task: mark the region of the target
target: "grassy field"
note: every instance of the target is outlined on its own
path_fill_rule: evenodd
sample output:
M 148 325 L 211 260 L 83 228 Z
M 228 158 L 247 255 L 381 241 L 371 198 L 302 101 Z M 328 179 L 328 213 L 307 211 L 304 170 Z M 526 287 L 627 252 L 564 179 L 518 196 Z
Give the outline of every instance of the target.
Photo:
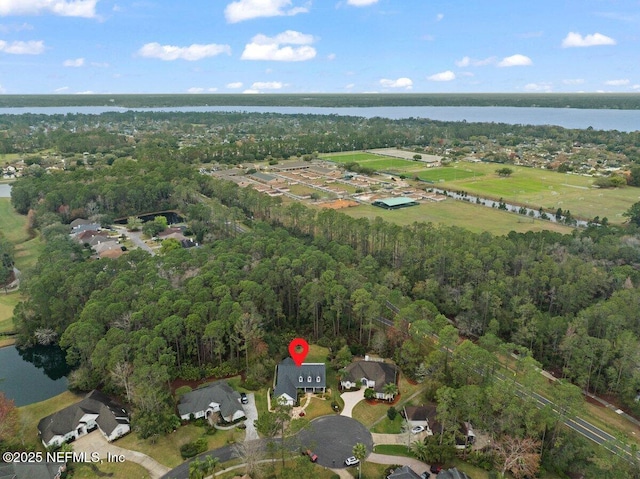
M 387 416 L 370 430 L 375 433 L 398 434 L 401 432 L 403 419 L 399 413 L 392 422 Z
M 521 232 L 549 230 L 569 234 L 572 228 L 541 220 L 537 220 L 513 213 L 508 213 L 494 209 L 451 199 L 448 199 L 439 203 L 426 203 L 398 210 L 387 210 L 370 205 L 362 205 L 342 210 L 345 214 L 355 218 L 365 217 L 371 219 L 380 217 L 384 220 L 401 225 L 410 225 L 416 222 L 429 222 L 451 226 L 460 226 L 474 232 L 488 231 L 497 235 L 507 234 L 511 231 Z
M 82 463 L 73 464 L 73 479 L 94 479 L 97 477 L 108 477 L 111 479 L 150 479 L 151 477 L 148 471 L 142 466 L 131 461 L 126 461 L 123 463 L 110 463 L 106 462 L 94 465 Z
M 435 182 L 443 182 L 460 180 L 468 178 L 483 176 L 484 173 L 473 171 L 463 166 L 435 168 L 418 172 L 414 175 L 423 180 Z
M 514 171 L 510 177 L 501 177 L 494 172 L 501 165 L 495 164 L 458 162 L 453 168 L 446 168 L 468 176 L 465 178 L 453 175 L 437 186 L 466 191 L 471 194 L 475 194 L 496 199 L 502 197 L 505 201 L 528 205 L 536 209 L 540 207 L 554 211 L 558 208 L 571 211 L 574 217 L 580 217 L 590 219 L 596 216 L 607 217 L 612 223 L 622 223 L 625 219 L 622 215 L 633 203 L 640 200 L 640 189 L 632 187 L 613 189 L 592 188 L 593 178 L 589 177 L 559 173 L 542 169 L 510 166 Z M 441 168 L 432 170 L 431 174 L 437 176 Z M 432 179 L 426 177 L 420 176 L 424 179 Z
M 343 153 L 332 153 L 324 155 L 320 155 L 321 159 L 338 163 L 345 163 L 354 162 L 361 163 L 374 160 L 379 160 L 383 158 L 379 155 L 369 153 L 361 152 L 345 152 Z
M 360 163 L 360 164 L 378 171 L 387 171 L 392 170 L 400 172 L 421 168 L 423 164 L 407 160 L 388 158 L 381 159 L 373 160 Z
M 12 321 L 13 309 L 21 299 L 21 295 L 17 293 L 4 294 L 3 292 L 0 292 L 0 336 L 4 333 L 11 332 L 15 329 Z
M 44 246 L 43 241 L 38 237 L 30 238 L 27 228 L 27 217 L 16 213 L 11 204 L 9 198 L 0 198 L 0 223 L 2 226 L 2 231 L 6 238 L 15 245 L 15 257 L 16 267 L 21 270 L 34 266 L 38 257 Z

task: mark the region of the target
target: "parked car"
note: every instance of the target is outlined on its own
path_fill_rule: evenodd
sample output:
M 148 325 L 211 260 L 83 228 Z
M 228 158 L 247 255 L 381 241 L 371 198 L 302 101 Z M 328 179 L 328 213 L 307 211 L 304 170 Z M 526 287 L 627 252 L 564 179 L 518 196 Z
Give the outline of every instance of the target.
M 352 457 L 348 457 L 345 461 L 345 465 L 347 466 L 351 466 L 356 465 L 360 462 L 359 461 L 355 456 L 350 456 Z
M 318 456 L 309 449 L 308 449 L 304 451 L 303 454 L 308 456 L 311 462 L 315 463 L 318 459 Z
M 440 471 L 441 473 L 442 468 L 440 465 L 436 465 L 434 464 L 430 466 L 430 472 L 437 475 Z
M 247 393 L 241 392 L 240 394 L 240 398 L 241 404 L 248 404 L 248 398 L 246 394 Z
M 412 434 L 418 434 L 426 430 L 424 426 L 416 426 L 411 429 Z

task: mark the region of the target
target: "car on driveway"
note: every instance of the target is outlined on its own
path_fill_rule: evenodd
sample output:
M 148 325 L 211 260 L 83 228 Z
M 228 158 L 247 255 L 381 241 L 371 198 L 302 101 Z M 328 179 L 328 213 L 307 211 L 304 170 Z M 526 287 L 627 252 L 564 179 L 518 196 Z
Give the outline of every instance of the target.
M 424 426 L 416 426 L 411 429 L 412 434 L 418 434 L 426 430 Z
M 345 461 L 345 465 L 347 466 L 351 466 L 356 465 L 360 462 L 355 456 L 350 456 L 352 457 L 348 457 Z
M 248 404 L 249 401 L 248 400 L 247 394 L 243 392 L 241 392 L 240 395 L 240 400 L 241 404 Z

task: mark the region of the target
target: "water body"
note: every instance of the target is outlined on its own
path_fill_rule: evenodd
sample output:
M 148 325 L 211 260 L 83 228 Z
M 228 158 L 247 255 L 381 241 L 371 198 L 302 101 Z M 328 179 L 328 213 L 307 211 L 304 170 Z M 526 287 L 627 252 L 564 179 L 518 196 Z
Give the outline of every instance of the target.
M 309 114 L 355 116 L 368 118 L 377 117 L 392 119 L 415 118 L 425 118 L 442 121 L 488 122 L 529 125 L 557 125 L 565 128 L 584 129 L 591 127 L 597 130 L 615 130 L 627 132 L 640 131 L 640 110 L 575 109 L 571 108 L 496 107 L 431 107 L 427 106 L 405 107 L 354 107 L 338 108 L 316 107 L 210 106 L 198 107 L 194 106 L 167 108 L 147 108 L 131 109 L 107 106 L 84 107 L 0 108 L 0 114 L 50 114 L 98 114 L 109 112 L 139 111 L 144 112 L 248 112 L 294 114 Z
M 11 185 L 9 184 L 4 183 L 0 183 L 0 198 L 9 198 L 11 195 Z
M 4 392 L 6 397 L 15 401 L 15 406 L 22 406 L 45 400 L 62 393 L 67 390 L 68 386 L 67 376 L 70 370 L 66 363 L 64 353 L 58 346 L 42 346 L 20 350 L 15 347 L 10 347 L 0 348 L 0 391 Z

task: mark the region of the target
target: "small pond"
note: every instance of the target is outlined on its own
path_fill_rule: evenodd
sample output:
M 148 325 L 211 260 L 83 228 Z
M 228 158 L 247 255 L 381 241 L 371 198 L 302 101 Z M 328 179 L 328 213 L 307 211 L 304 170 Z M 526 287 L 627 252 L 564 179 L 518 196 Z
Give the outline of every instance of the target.
M 66 376 L 71 372 L 65 360 L 65 354 L 58 346 L 39 346 L 22 350 L 12 346 L 0 349 L 0 389 L 7 398 L 14 400 L 16 406 L 22 406 L 45 400 L 57 395 L 67 390 L 68 382 Z

